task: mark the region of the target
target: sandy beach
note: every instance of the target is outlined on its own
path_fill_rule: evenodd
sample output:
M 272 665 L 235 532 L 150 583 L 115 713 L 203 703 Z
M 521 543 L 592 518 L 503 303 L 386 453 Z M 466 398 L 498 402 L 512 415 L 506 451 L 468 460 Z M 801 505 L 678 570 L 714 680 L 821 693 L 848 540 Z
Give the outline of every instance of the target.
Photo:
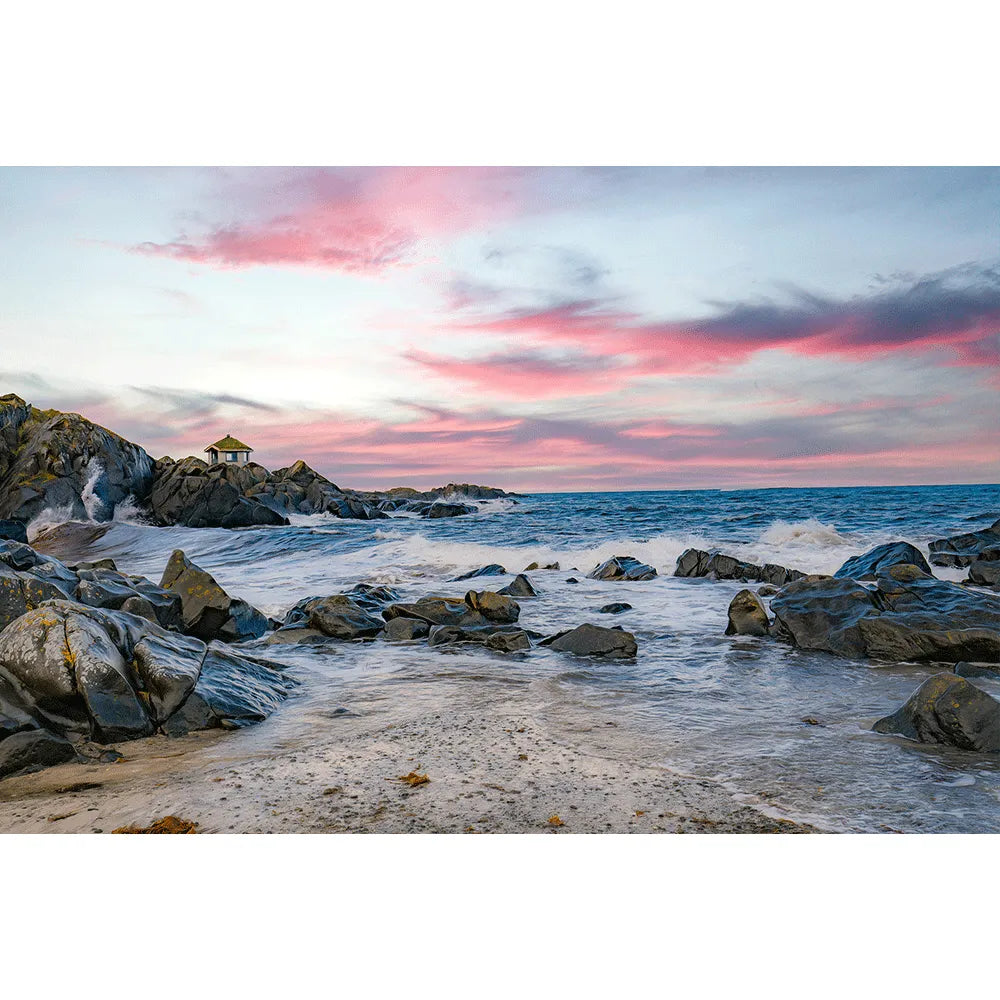
M 396 686 L 390 703 L 384 693 L 344 692 L 352 710 L 325 712 L 329 723 L 307 738 L 273 738 L 271 721 L 237 732 L 208 731 L 179 738 L 157 737 L 116 745 L 123 758 L 115 764 L 73 763 L 5 780 L 0 786 L 0 831 L 23 833 L 108 833 L 124 825 L 144 825 L 171 814 L 198 823 L 198 833 L 617 833 L 670 832 L 761 833 L 814 832 L 812 828 L 768 816 L 761 808 L 743 804 L 721 785 L 635 762 L 631 740 L 607 717 L 568 727 L 539 722 L 540 706 L 531 696 L 531 685 L 437 683 L 432 704 L 423 683 L 410 680 Z M 398 778 L 412 772 L 429 775 L 429 782 L 411 788 Z

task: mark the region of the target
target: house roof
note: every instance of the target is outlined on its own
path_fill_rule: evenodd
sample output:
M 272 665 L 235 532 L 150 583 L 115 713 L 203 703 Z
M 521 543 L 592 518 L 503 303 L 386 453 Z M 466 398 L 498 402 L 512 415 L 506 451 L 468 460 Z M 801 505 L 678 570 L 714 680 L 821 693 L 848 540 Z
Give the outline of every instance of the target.
M 210 445 L 203 450 L 207 452 L 212 449 L 223 451 L 245 451 L 250 452 L 254 450 L 249 446 L 230 435 L 228 435 L 211 445 Z

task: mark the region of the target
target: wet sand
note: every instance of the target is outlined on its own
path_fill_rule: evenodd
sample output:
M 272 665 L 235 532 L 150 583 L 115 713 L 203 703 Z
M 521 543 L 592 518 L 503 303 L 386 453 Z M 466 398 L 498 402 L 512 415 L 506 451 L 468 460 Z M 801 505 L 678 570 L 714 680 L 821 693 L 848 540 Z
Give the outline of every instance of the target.
M 686 777 L 636 759 L 642 755 L 612 719 L 594 718 L 568 726 L 550 724 L 528 688 L 436 681 L 433 686 L 412 678 L 395 683 L 389 696 L 383 688 L 359 686 L 349 697 L 350 712 L 306 703 L 257 726 L 236 732 L 211 731 L 180 738 L 156 737 L 115 746 L 125 759 L 113 764 L 74 763 L 0 781 L 0 831 L 19 833 L 107 833 L 126 824 L 144 826 L 168 813 L 197 822 L 199 833 L 741 833 L 816 832 L 810 827 L 771 817 L 712 781 Z M 429 775 L 429 782 L 411 788 L 398 778 L 412 772 Z

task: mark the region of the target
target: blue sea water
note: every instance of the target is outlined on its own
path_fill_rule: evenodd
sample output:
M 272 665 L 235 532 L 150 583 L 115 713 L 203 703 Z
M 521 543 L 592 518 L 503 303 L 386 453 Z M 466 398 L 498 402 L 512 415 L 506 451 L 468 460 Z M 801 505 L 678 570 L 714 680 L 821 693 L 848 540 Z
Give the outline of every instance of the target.
M 502 563 L 511 573 L 478 584 L 499 587 L 530 563 L 559 562 L 561 569 L 530 573 L 540 597 L 522 602 L 521 623 L 542 633 L 590 622 L 621 625 L 636 634 L 640 651 L 633 663 L 575 660 L 541 647 L 513 658 L 470 647 L 451 657 L 423 645 L 349 644 L 330 657 L 313 654 L 299 662 L 305 699 L 333 692 L 347 708 L 356 685 L 389 685 L 394 676 L 456 677 L 474 661 L 466 683 L 515 676 L 534 686 L 543 720 L 568 740 L 591 718 L 610 723 L 606 751 L 716 781 L 773 813 L 838 831 L 1000 832 L 1000 760 L 873 734 L 871 723 L 898 707 L 935 668 L 926 666 L 880 666 L 797 650 L 774 640 L 724 636 L 727 606 L 741 584 L 673 578 L 675 559 L 686 547 L 717 548 L 752 562 L 772 562 L 809 572 L 833 573 L 845 560 L 885 541 L 904 539 L 924 549 L 933 538 L 986 527 L 1000 517 L 1000 485 L 951 486 L 544 494 L 490 501 L 474 516 L 430 521 L 405 515 L 371 523 L 299 516 L 290 527 L 239 530 L 167 528 L 118 521 L 89 551 L 114 557 L 121 569 L 158 579 L 172 549 L 181 548 L 231 591 L 278 617 L 301 597 L 338 592 L 359 582 L 390 584 L 408 601 L 430 593 L 462 595 L 468 584 L 450 582 L 454 576 L 488 563 Z M 612 555 L 631 555 L 658 568 L 657 579 L 636 584 L 586 580 L 587 572 Z M 634 609 L 612 619 L 597 612 L 611 601 L 628 601 Z M 975 681 L 999 698 L 1000 683 Z M 945 579 L 962 579 L 959 570 L 935 570 Z

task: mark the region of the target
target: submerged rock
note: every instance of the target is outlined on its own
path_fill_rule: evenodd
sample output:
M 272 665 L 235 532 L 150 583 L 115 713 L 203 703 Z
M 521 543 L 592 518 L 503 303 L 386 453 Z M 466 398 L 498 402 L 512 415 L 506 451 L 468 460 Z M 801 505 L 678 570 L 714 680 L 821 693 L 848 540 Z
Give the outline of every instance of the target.
M 632 605 L 628 603 L 620 602 L 608 604 L 599 609 L 598 613 L 607 614 L 619 614 L 632 609 Z
M 947 745 L 974 752 L 1000 752 L 1000 702 L 962 678 L 951 673 L 939 673 L 926 680 L 897 712 L 875 723 L 873 730 L 879 733 L 900 735 L 923 743 Z
M 486 576 L 502 576 L 507 574 L 507 570 L 501 564 L 490 564 L 452 578 L 454 582 Z
M 927 574 L 931 574 L 931 569 L 920 550 L 909 543 L 901 541 L 877 546 L 861 555 L 848 560 L 835 572 L 834 576 L 838 578 L 848 578 L 858 580 L 874 580 L 891 566 L 901 564 L 912 564 Z
M 542 641 L 542 645 L 546 645 L 555 650 L 581 656 L 589 656 L 611 658 L 631 658 L 637 654 L 637 643 L 633 634 L 620 629 L 597 626 L 587 623 Z
M 509 632 L 494 632 L 487 637 L 485 644 L 486 648 L 498 652 L 509 653 L 527 650 L 531 648 L 531 643 L 527 633 L 523 629 Z
M 728 609 L 728 623 L 724 634 L 733 635 L 767 636 L 769 632 L 770 624 L 767 613 L 757 594 L 749 590 L 744 589 L 737 593 L 732 600 Z
M 700 577 L 723 580 L 734 580 L 742 582 L 762 582 L 783 588 L 787 583 L 801 579 L 806 575 L 798 570 L 789 569 L 775 564 L 755 565 L 718 552 L 711 553 L 691 548 L 684 551 L 678 558 L 674 574 L 677 577 L 696 578 Z
M 172 553 L 161 580 L 161 587 L 180 595 L 184 631 L 207 642 L 217 639 L 233 643 L 263 636 L 269 627 L 266 617 L 243 600 L 231 598 L 209 573 L 199 567 L 186 557 L 183 551 L 178 549 Z
M 657 576 L 657 572 L 654 567 L 649 566 L 630 556 L 617 556 L 609 559 L 597 566 L 587 575 L 589 579 L 606 580 L 645 581 L 650 580 Z

